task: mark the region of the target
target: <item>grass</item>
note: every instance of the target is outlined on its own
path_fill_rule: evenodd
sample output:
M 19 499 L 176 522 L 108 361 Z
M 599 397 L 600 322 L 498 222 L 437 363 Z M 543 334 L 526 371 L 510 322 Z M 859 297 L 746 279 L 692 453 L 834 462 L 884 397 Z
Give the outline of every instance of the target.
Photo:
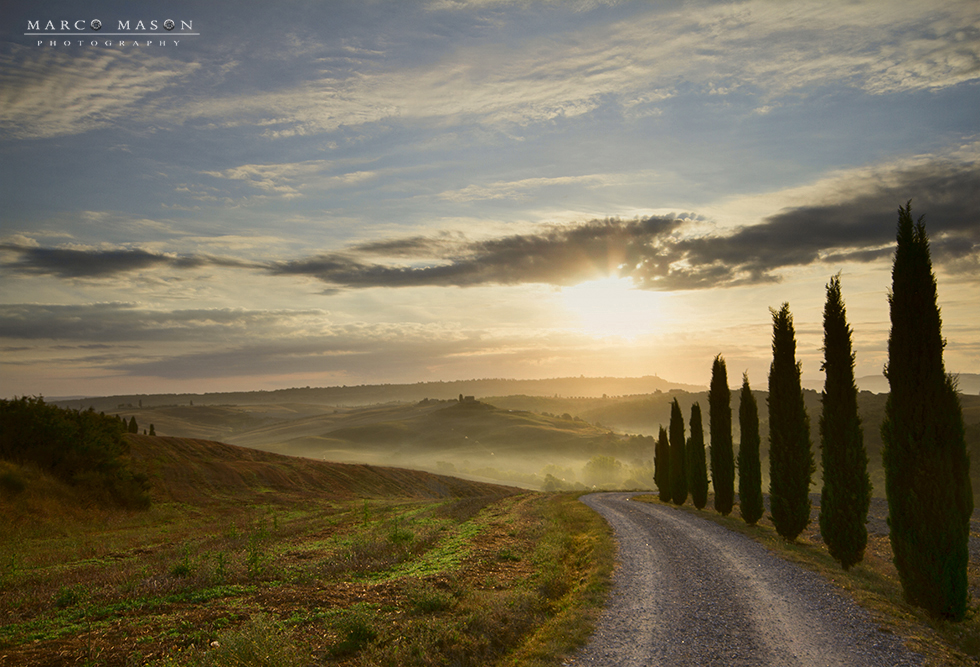
M 870 536 L 864 560 L 846 571 L 832 558 L 819 536 L 819 527 L 815 521 L 792 543 L 779 536 L 767 515 L 755 526 L 748 526 L 740 517 L 737 502 L 730 516 L 724 517 L 712 511 L 696 509 L 690 506 L 680 506 L 680 510 L 692 513 L 756 540 L 778 556 L 821 575 L 870 612 L 881 630 L 899 635 L 909 648 L 925 656 L 927 666 L 980 665 L 980 603 L 975 599 L 963 622 L 955 623 L 934 618 L 904 600 L 901 584 L 892 561 L 892 552 L 887 536 Z M 980 568 L 976 562 L 970 564 L 969 581 L 971 590 L 980 591 Z M 654 494 L 634 497 L 636 501 L 662 504 Z M 714 505 L 710 498 L 707 507 Z
M 254 494 L 242 489 L 238 481 L 195 502 L 168 502 L 165 495 L 147 512 L 94 513 L 88 522 L 73 516 L 41 525 L 21 524 L 0 539 L 0 654 L 16 665 L 102 664 L 175 666 L 290 664 L 380 665 L 505 664 L 558 665 L 563 655 L 587 639 L 609 584 L 614 549 L 605 523 L 572 495 L 525 494 L 498 488 L 494 495 L 431 498 L 368 496 L 333 497 L 261 492 L 272 473 L 266 471 Z M 383 476 L 405 482 L 401 473 Z

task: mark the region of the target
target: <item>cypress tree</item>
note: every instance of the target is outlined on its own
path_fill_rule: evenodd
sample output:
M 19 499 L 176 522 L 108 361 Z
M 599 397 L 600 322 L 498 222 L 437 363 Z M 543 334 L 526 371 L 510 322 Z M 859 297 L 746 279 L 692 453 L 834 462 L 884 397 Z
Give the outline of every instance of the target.
M 770 469 L 770 503 L 773 523 L 779 535 L 792 542 L 810 522 L 809 486 L 815 468 L 809 431 L 809 421 L 804 402 L 801 384 L 801 364 L 795 360 L 796 343 L 792 316 L 787 302 L 778 311 L 771 309 L 773 319 L 772 362 L 769 375 Z
M 730 401 L 731 397 L 727 379 L 727 368 L 723 357 L 719 353 L 714 360 L 708 399 L 709 405 L 710 457 L 712 483 L 715 491 L 714 505 L 716 510 L 723 515 L 728 515 L 732 510 L 734 499 L 734 460 Z
M 688 493 L 686 465 L 686 448 L 683 417 L 676 397 L 672 402 L 669 429 L 670 457 L 670 475 L 671 499 L 676 505 L 681 505 L 686 501 Z
M 740 514 L 747 524 L 754 525 L 764 514 L 761 474 L 759 420 L 757 403 L 749 384 L 747 373 L 744 373 L 740 395 L 739 418 L 741 437 L 738 459 Z
M 886 373 L 890 386 L 882 432 L 886 490 L 889 506 L 890 537 L 896 566 L 907 599 L 937 617 L 961 621 L 966 610 L 969 525 L 973 502 L 961 407 L 953 379 L 945 373 L 936 280 L 932 270 L 928 239 L 922 218 L 913 223 L 909 201 L 900 211 L 889 301 L 891 322 Z
M 707 503 L 708 483 L 701 411 L 699 404 L 694 402 L 691 410 L 690 427 L 691 434 L 687 441 L 687 461 L 688 485 L 691 493 L 692 501 L 697 509 L 703 509 Z
M 855 357 L 852 351 L 851 335 L 841 294 L 840 273 L 827 284 L 827 298 L 824 311 L 824 356 L 825 386 L 822 395 L 822 410 L 819 424 L 822 452 L 823 483 L 819 521 L 822 536 L 830 553 L 846 570 L 862 560 L 867 543 L 866 521 L 871 495 L 871 485 L 867 467 L 868 462 L 857 405 L 857 389 L 854 378 Z
M 661 426 L 659 430 L 659 435 L 655 450 L 655 481 L 658 487 L 659 495 L 659 499 L 664 502 L 668 502 L 671 497 L 670 474 L 670 449 L 667 431 Z
M 127 428 L 128 433 L 137 434 L 139 433 L 138 425 L 136 420 L 134 415 L 128 425 L 128 430 Z

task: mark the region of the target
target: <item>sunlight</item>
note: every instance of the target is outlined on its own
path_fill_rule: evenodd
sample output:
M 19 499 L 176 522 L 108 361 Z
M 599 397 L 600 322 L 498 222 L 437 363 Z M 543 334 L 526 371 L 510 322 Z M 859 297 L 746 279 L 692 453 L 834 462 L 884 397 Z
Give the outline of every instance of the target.
M 635 289 L 630 278 L 611 277 L 587 282 L 561 290 L 561 296 L 564 307 L 577 319 L 577 326 L 584 332 L 596 337 L 614 337 L 631 338 L 655 332 L 660 314 L 660 294 L 652 291 Z

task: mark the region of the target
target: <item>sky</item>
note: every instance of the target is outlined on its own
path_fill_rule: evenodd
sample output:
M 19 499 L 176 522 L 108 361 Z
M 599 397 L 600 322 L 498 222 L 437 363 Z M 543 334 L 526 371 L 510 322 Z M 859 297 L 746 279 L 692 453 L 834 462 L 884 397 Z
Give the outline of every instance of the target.
M 487 0 L 210 2 L 4 1 L 0 57 L 0 396 L 86 396 L 507 378 L 656 375 L 677 382 L 708 385 L 714 355 L 723 354 L 733 387 L 746 372 L 753 387 L 765 389 L 771 355 L 772 309 L 790 303 L 804 380 L 821 381 L 822 313 L 828 280 L 840 271 L 859 375 L 880 375 L 887 360 L 888 296 L 898 208 L 911 200 L 914 218 L 924 214 L 939 288 L 947 371 L 980 373 L 980 3 L 965 1 L 632 2 Z

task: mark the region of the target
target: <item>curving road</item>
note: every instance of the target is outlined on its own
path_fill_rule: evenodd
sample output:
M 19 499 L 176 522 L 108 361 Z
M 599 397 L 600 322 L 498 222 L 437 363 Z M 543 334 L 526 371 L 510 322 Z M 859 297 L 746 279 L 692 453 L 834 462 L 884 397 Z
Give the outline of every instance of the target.
M 568 666 L 737 666 L 862 667 L 922 665 L 922 657 L 907 650 L 896 636 L 880 631 L 865 610 L 836 592 L 824 579 L 774 556 L 760 544 L 716 524 L 670 507 L 629 501 L 630 493 L 602 493 L 582 497 L 584 503 L 599 512 L 613 527 L 618 545 L 618 566 L 610 599 L 589 644 L 569 659 Z

